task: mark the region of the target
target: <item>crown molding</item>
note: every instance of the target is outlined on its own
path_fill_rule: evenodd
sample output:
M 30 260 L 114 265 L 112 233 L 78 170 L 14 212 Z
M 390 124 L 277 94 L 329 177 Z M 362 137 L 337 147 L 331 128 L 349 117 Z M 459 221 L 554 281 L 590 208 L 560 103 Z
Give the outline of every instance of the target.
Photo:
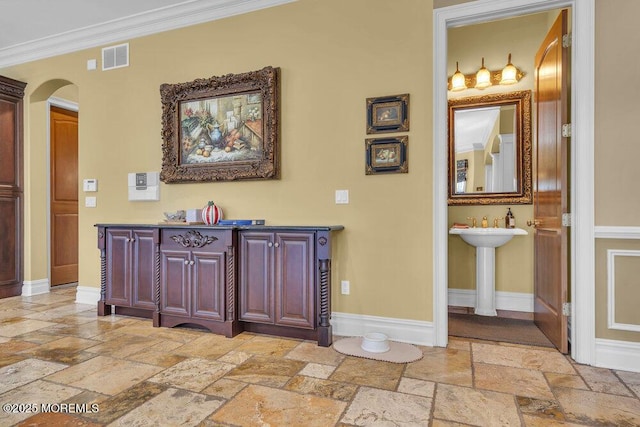
M 294 2 L 298 0 L 190 0 L 182 3 L 165 7 L 115 20 L 70 31 L 5 48 L 0 50 L 0 68 L 6 67 L 112 43 L 216 20 Z

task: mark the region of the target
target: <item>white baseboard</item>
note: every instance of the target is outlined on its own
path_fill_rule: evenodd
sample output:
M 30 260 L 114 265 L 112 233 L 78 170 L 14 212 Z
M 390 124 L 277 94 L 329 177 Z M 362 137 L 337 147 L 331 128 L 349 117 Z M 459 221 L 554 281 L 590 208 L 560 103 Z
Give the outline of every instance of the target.
M 50 293 L 50 286 L 48 278 L 44 278 L 46 279 L 42 279 L 30 281 L 23 281 L 22 292 L 22 296 L 31 296 L 41 294 Z
M 76 294 L 76 298 L 75 302 L 85 304 L 96 304 L 100 299 L 100 288 L 96 287 L 81 286 L 77 286 Z
M 434 331 L 432 322 L 364 315 L 360 315 L 345 313 L 333 312 L 331 322 L 333 326 L 333 334 L 337 336 L 361 336 L 367 333 L 374 332 L 381 332 L 388 336 L 390 340 L 426 346 L 434 346 Z
M 534 312 L 534 294 L 497 291 L 496 294 L 496 309 L 501 310 L 524 312 Z M 448 305 L 459 307 L 474 307 L 476 303 L 476 290 L 448 289 Z
M 634 372 L 640 372 L 640 343 L 614 340 L 604 339 L 595 339 L 595 366 L 604 368 L 622 370 Z

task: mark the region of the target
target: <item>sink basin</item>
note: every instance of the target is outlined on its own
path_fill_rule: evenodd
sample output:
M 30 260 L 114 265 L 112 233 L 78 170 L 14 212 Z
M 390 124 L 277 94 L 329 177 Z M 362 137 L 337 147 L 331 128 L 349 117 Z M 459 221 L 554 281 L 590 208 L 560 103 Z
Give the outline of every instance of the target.
M 463 229 L 453 228 L 448 232 L 451 234 L 458 235 L 468 244 L 475 247 L 486 247 L 495 248 L 503 245 L 512 239 L 516 235 L 527 235 L 528 231 L 518 228 L 509 229 L 505 228 L 473 228 Z
M 453 235 L 458 235 L 469 245 L 476 247 L 476 297 L 475 314 L 486 316 L 497 316 L 495 297 L 495 248 L 503 245 L 510 241 L 515 235 L 527 235 L 528 231 L 517 228 L 510 229 L 504 228 L 450 228 L 449 233 Z

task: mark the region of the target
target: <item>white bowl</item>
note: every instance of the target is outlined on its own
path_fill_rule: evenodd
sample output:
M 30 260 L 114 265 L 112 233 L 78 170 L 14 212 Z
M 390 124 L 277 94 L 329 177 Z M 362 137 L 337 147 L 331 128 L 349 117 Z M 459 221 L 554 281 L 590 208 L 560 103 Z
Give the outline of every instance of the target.
M 388 338 L 385 334 L 379 333 L 369 333 L 364 335 L 362 340 L 361 347 L 364 351 L 375 353 L 383 353 L 389 351 L 389 345 Z

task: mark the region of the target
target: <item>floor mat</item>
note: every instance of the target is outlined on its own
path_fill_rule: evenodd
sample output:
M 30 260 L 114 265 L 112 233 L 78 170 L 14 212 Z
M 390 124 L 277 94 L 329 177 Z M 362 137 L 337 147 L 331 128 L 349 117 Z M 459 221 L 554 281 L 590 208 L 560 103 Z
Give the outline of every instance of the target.
M 505 342 L 546 347 L 554 347 L 553 345 L 535 325 L 533 321 L 465 314 L 449 313 L 449 335 L 453 336 Z

